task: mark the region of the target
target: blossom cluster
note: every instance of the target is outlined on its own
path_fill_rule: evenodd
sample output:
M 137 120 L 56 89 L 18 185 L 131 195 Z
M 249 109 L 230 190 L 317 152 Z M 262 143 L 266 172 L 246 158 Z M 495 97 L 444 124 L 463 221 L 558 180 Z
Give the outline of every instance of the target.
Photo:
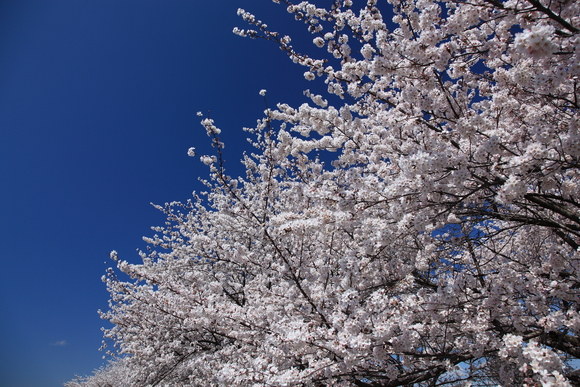
M 518 34 L 515 37 L 515 47 L 517 51 L 536 59 L 549 56 L 555 52 L 558 47 L 552 40 L 552 36 L 554 36 L 555 28 L 550 25 L 534 25 L 531 29 Z

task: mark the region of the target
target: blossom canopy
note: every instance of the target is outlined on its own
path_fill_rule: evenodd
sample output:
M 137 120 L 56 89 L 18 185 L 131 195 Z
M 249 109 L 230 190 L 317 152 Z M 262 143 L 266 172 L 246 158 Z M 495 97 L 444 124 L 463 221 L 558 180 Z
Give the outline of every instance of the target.
M 306 24 L 319 59 L 298 52 L 290 38 L 271 30 L 254 15 L 242 9 L 238 13 L 251 27 L 234 30 L 239 36 L 272 40 L 296 63 L 306 68 L 305 79 L 326 83 L 327 95 L 304 92 L 311 102 L 295 108 L 281 102 L 249 130 L 257 152 L 244 156 L 245 176 L 231 177 L 224 170 L 224 146 L 213 118 L 201 120 L 216 150 L 214 155 L 198 155 L 211 171 L 207 191 L 189 202 L 158 206 L 169 217 L 165 227 L 159 227 L 141 264 L 131 265 L 112 254 L 118 269 L 133 279 L 122 282 L 112 268 L 104 279 L 111 294 L 111 307 L 101 315 L 115 325 L 104 336 L 117 344 L 119 359 L 87 379 L 69 382 L 68 386 L 90 386 L 122 376 L 128 385 L 213 386 L 461 386 L 465 385 L 546 386 L 578 386 L 580 378 L 571 361 L 580 358 L 580 204 L 578 103 L 580 67 L 580 5 L 579 1 L 499 0 L 456 1 L 403 0 L 357 2 L 335 0 L 327 10 L 305 1 L 297 4 L 280 0 L 295 17 Z

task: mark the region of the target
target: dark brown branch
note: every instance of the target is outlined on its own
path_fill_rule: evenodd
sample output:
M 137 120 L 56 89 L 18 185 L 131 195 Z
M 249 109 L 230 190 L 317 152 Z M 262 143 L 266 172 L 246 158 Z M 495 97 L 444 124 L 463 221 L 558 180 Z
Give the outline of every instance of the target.
M 537 0 L 526 0 L 531 4 L 539 11 L 543 13 L 553 20 L 559 23 L 564 27 L 570 31 L 574 33 L 580 32 L 580 30 L 572 26 L 571 24 L 561 17 L 552 12 L 549 8 L 547 8 Z

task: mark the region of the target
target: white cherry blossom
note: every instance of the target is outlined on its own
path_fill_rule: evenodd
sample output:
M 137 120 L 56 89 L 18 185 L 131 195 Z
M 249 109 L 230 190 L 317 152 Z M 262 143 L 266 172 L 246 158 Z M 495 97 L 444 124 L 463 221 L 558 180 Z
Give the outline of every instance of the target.
M 122 281 L 111 268 L 104 279 L 111 295 L 110 309 L 101 313 L 114 327 L 105 330 L 105 338 L 116 345 L 110 351 L 121 359 L 91 377 L 68 383 L 72 386 L 97 386 L 103 380 L 118 380 L 112 385 L 150 386 L 453 386 L 474 385 L 533 386 L 578 386 L 580 373 L 572 367 L 580 356 L 580 173 L 579 99 L 580 5 L 579 1 L 500 0 L 450 1 L 336 1 L 327 9 L 306 1 L 295 3 L 279 0 L 298 21 L 304 22 L 321 57 L 311 58 L 292 46 L 290 38 L 274 31 L 247 10 L 238 13 L 251 27 L 233 30 L 239 35 L 267 39 L 279 45 L 292 61 L 304 67 L 306 79 L 325 82 L 330 96 L 304 92 L 311 102 L 295 108 L 281 102 L 249 131 L 257 150 L 243 160 L 246 176 L 226 176 L 223 167 L 224 148 L 216 122 L 206 117 L 202 122 L 216 149 L 216 155 L 199 155 L 211 172 L 207 193 L 187 202 L 161 206 L 169 221 L 147 240 L 153 248 L 142 256 L 143 264 L 131 264 L 112 254 L 118 270 L 132 278 Z

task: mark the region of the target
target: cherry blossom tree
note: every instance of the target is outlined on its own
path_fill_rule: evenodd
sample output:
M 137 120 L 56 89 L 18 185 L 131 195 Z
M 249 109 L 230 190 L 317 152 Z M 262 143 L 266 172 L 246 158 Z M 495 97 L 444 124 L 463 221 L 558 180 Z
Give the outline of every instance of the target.
M 244 157 L 246 176 L 232 177 L 225 173 L 220 130 L 208 116 L 202 122 L 217 152 L 199 157 L 211 169 L 207 192 L 188 202 L 159 206 L 169 219 L 149 241 L 152 250 L 142 254 L 142 264 L 130 264 L 111 253 L 119 271 L 109 270 L 105 280 L 111 295 L 110 310 L 101 314 L 114 325 L 104 333 L 113 343 L 120 363 L 72 386 L 91 386 L 109 370 L 129 376 L 131 386 L 217 386 L 567 386 L 580 385 L 580 376 L 573 366 L 580 357 L 580 135 L 579 130 L 580 2 L 573 0 L 443 0 L 335 1 L 328 10 L 307 2 L 296 4 L 280 0 L 298 20 L 304 22 L 321 52 L 318 60 L 292 47 L 290 38 L 269 30 L 266 24 L 244 10 L 238 12 L 251 26 L 233 31 L 241 36 L 271 40 L 306 70 L 305 79 L 326 83 L 328 96 L 305 93 L 312 102 L 295 108 L 281 103 L 248 131 L 257 150 Z M 131 276 L 129 282 L 117 278 L 117 271 Z
M 84 377 L 78 376 L 73 380 L 65 383 L 65 387 L 129 387 L 134 386 L 137 379 L 139 370 L 134 367 L 129 365 L 127 359 L 116 359 L 105 366 L 95 371 L 93 375 L 89 377 Z

